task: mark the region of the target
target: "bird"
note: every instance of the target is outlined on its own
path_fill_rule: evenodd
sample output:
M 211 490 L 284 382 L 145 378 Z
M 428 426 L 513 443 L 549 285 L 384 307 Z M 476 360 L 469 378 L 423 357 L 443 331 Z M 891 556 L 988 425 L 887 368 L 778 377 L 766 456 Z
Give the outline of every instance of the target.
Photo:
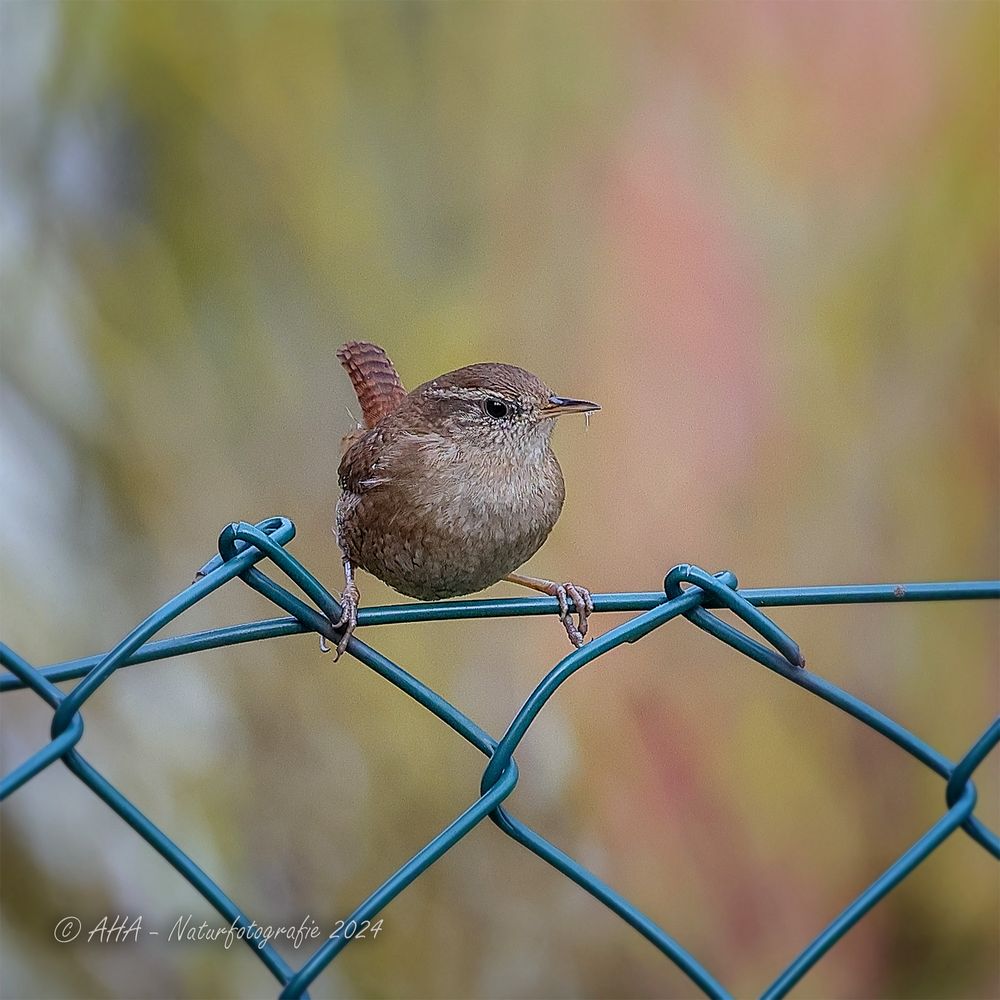
M 519 574 L 515 571 L 539 549 L 558 519 L 565 497 L 564 479 L 550 441 L 557 417 L 600 410 L 598 403 L 557 395 L 535 375 L 511 364 L 477 363 L 440 375 L 408 392 L 384 349 L 368 341 L 351 341 L 338 348 L 337 358 L 347 372 L 361 408 L 361 421 L 342 440 L 338 474 L 340 490 L 333 529 L 342 558 L 345 582 L 341 600 L 342 616 L 333 626 L 342 632 L 336 646 L 336 658 L 343 654 L 356 627 L 360 595 L 354 574 L 361 568 L 404 595 L 423 600 L 437 600 L 475 593 L 503 580 L 558 598 L 560 618 L 574 647 L 583 645 L 594 603 L 588 588 Z

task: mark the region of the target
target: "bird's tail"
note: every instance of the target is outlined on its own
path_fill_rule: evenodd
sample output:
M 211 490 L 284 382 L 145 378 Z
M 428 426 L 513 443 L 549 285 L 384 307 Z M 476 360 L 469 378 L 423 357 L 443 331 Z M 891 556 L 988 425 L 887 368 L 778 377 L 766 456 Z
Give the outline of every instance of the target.
M 362 410 L 362 418 L 366 427 L 371 428 L 382 418 L 397 409 L 406 395 L 406 391 L 393 364 L 383 349 L 370 342 L 352 341 L 341 346 L 337 352 L 337 358 L 348 373 Z

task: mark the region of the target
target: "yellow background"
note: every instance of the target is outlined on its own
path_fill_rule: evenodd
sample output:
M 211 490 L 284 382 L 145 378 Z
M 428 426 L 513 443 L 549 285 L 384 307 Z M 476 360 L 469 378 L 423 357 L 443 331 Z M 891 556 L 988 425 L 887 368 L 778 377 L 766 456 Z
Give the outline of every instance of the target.
M 6 3 L 2 7 L 2 116 L 3 635 L 37 665 L 108 649 L 138 620 L 186 585 L 228 521 L 287 514 L 300 530 L 291 550 L 333 590 L 341 579 L 331 528 L 339 444 L 354 400 L 333 353 L 346 338 L 373 339 L 387 348 L 409 385 L 476 360 L 522 364 L 562 393 L 601 401 L 595 420 L 564 420 L 554 438 L 569 490 L 563 518 L 527 571 L 610 590 L 656 590 L 675 562 L 733 569 L 747 587 L 996 577 L 998 568 L 998 5 L 987 3 L 424 4 L 420 3 Z M 741 997 L 754 994 L 944 811 L 944 784 L 883 738 L 679 621 L 596 662 L 562 688 L 524 740 L 512 810 L 642 908 Z M 83 753 L 259 921 L 331 925 L 475 799 L 484 759 L 420 708 L 348 657 L 335 666 L 307 635 L 122 670 L 86 705 Z M 161 943 L 178 915 L 220 918 L 141 840 L 58 763 L 13 796 L 3 810 L 3 983 L 6 997 L 273 996 L 276 984 L 245 948 Z M 485 823 L 388 907 L 379 939 L 354 943 L 313 986 L 313 997 L 690 997 L 694 988 L 667 960 L 598 903 Z M 816 670 L 958 759 L 997 712 L 999 619 L 992 604 L 776 610 Z M 796 997 L 992 997 L 998 988 L 996 861 L 958 833 L 809 973 Z M 569 648 L 554 618 L 384 627 L 363 635 L 499 737 L 533 686 Z M 140 914 L 162 937 L 116 946 L 56 946 L 51 927 L 67 915 Z M 2 698 L 5 768 L 46 742 L 51 713 L 30 693 Z M 177 623 L 183 632 L 277 613 L 237 582 Z M 983 820 L 1000 823 L 996 754 L 978 773 Z M 360 577 L 366 606 L 399 599 L 374 579 Z

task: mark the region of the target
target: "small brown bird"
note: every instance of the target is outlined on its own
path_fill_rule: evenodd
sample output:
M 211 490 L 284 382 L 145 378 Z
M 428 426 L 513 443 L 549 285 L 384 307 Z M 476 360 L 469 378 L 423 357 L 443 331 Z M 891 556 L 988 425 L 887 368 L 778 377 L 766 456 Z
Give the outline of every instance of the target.
M 343 557 L 345 579 L 337 656 L 343 652 L 356 625 L 359 594 L 354 579 L 354 567 L 364 568 L 401 593 L 426 601 L 471 594 L 504 579 L 559 598 L 561 620 L 573 645 L 582 645 L 593 605 L 587 588 L 519 575 L 514 572 L 541 546 L 560 514 L 565 494 L 562 472 L 549 443 L 556 416 L 600 409 L 599 404 L 557 396 L 534 375 L 518 367 L 496 363 L 477 364 L 446 373 L 407 393 L 392 363 L 380 347 L 367 342 L 349 342 L 336 353 L 350 378 L 361 406 L 363 425 L 344 438 L 339 474 L 341 493 L 336 510 L 335 534 Z M 571 601 L 579 622 L 572 621 Z

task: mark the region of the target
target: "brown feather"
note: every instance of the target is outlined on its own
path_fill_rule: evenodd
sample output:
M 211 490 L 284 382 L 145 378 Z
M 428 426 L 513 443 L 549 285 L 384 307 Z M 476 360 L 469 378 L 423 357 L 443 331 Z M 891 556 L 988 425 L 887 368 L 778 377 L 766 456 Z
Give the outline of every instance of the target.
M 348 373 L 362 410 L 362 418 L 366 428 L 372 428 L 383 418 L 397 409 L 407 393 L 392 362 L 381 348 L 369 342 L 352 341 L 341 346 L 337 352 L 337 358 Z

